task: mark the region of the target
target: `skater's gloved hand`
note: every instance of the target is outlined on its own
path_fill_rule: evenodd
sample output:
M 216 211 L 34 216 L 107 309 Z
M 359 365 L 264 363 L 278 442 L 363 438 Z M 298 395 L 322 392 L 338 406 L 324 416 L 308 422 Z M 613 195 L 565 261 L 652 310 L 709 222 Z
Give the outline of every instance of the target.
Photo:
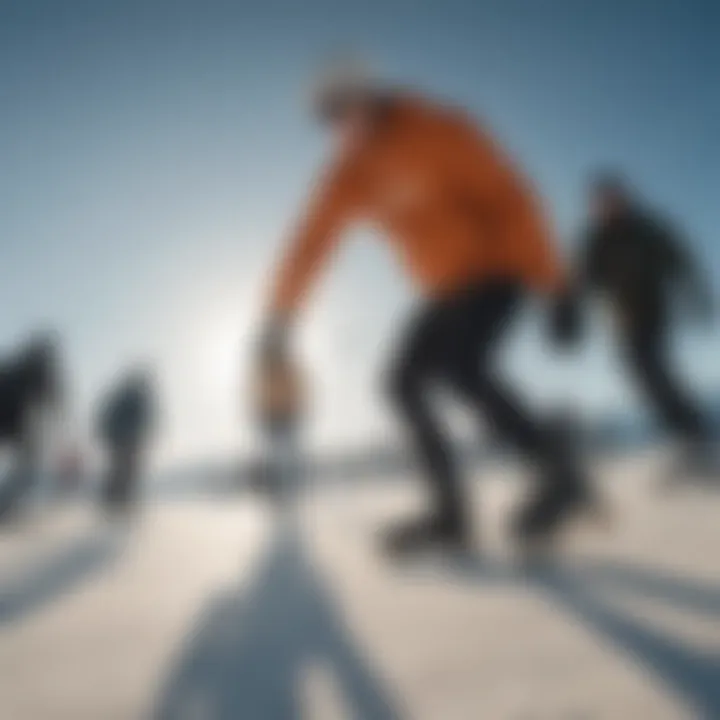
M 274 316 L 267 320 L 262 330 L 258 347 L 258 361 L 260 365 L 271 364 L 278 362 L 287 357 L 288 353 L 288 324 L 284 317 Z
M 255 414 L 261 424 L 267 427 L 287 426 L 294 423 L 301 410 L 302 398 L 300 378 L 298 369 L 289 351 L 287 323 L 274 317 L 265 327 L 260 339 L 254 384 L 255 396 Z
M 567 349 L 577 346 L 582 338 L 583 322 L 579 300 L 575 292 L 567 290 L 552 300 L 549 322 L 549 335 L 552 342 L 558 348 Z

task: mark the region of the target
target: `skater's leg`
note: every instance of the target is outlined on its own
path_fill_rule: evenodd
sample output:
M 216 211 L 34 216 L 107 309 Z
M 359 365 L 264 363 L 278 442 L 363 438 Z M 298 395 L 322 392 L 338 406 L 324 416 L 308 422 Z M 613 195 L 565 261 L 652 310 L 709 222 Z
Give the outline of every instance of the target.
M 0 522 L 4 521 L 14 516 L 28 493 L 32 482 L 32 475 L 29 467 L 21 462 L 11 469 L 0 488 Z
M 464 530 L 464 511 L 457 468 L 450 445 L 435 413 L 429 395 L 434 378 L 434 371 L 439 347 L 443 344 L 444 309 L 440 304 L 428 307 L 415 318 L 388 373 L 387 384 L 388 395 L 396 411 L 405 424 L 414 451 L 418 458 L 431 490 L 432 520 L 449 534 L 461 535 Z
M 720 466 L 713 446 L 709 424 L 697 403 L 678 379 L 672 367 L 668 344 L 668 329 L 665 322 L 642 319 L 629 329 L 626 340 L 626 355 L 629 367 L 639 388 L 668 430 L 680 441 L 679 454 L 671 461 L 665 481 L 670 485 L 689 478 L 708 480 L 716 477 Z
M 138 490 L 140 466 L 138 448 L 134 445 L 129 445 L 125 450 L 123 454 L 122 476 L 121 487 L 121 501 L 124 507 L 129 510 L 136 503 Z
M 15 440 L 15 461 L 14 466 L 0 489 L 0 522 L 12 518 L 16 513 L 35 487 L 37 482 L 37 443 L 34 435 L 26 431 L 23 436 Z
M 496 283 L 479 288 L 465 298 L 459 299 L 450 320 L 442 353 L 441 370 L 443 380 L 481 416 L 501 440 L 510 444 L 531 459 L 538 459 L 549 454 L 546 450 L 547 434 L 526 405 L 501 377 L 497 371 L 494 355 L 499 348 L 506 330 L 519 309 L 521 292 L 515 285 L 508 283 Z
M 121 491 L 123 474 L 123 455 L 121 446 L 115 445 L 108 449 L 107 453 L 108 457 L 108 464 L 106 472 L 106 478 L 103 490 L 103 503 L 109 510 L 114 510 L 118 504 Z
M 663 421 L 669 429 L 683 439 L 694 441 L 703 440 L 708 432 L 698 405 L 692 400 L 675 375 L 671 367 L 668 345 L 668 335 L 665 323 L 640 321 L 630 331 L 626 343 L 629 365 L 640 389 L 659 414 Z
M 451 322 L 453 329 L 444 348 L 443 377 L 489 424 L 499 437 L 519 450 L 524 457 L 537 465 L 541 485 L 537 496 L 521 515 L 520 530 L 529 529 L 531 525 L 539 531 L 550 531 L 556 527 L 587 493 L 584 476 L 577 464 L 569 461 L 567 453 L 560 451 L 559 439 L 545 423 L 541 422 L 498 375 L 493 357 L 508 325 L 518 310 L 521 294 L 518 288 L 508 283 L 496 283 L 479 288 L 458 300 Z

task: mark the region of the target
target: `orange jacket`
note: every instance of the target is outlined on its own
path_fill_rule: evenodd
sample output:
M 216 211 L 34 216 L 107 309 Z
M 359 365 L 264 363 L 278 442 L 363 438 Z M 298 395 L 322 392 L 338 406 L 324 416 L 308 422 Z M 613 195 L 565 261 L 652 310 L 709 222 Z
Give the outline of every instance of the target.
M 499 277 L 513 279 L 532 289 L 552 291 L 560 284 L 561 274 L 552 232 L 529 185 L 490 138 L 462 113 L 418 99 L 403 96 L 393 99 L 376 132 L 354 153 L 335 162 L 316 191 L 304 219 L 297 230 L 280 265 L 271 299 L 271 311 L 288 315 L 296 309 L 347 224 L 354 220 L 368 221 L 382 230 L 423 292 L 431 296 L 441 296 L 472 283 Z

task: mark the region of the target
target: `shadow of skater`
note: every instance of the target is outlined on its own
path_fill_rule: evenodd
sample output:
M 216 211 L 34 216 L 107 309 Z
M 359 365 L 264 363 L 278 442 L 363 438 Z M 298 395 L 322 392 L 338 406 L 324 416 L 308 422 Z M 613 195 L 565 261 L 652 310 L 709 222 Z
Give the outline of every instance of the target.
M 671 574 L 636 566 L 629 566 L 612 562 L 598 561 L 577 569 L 578 578 L 595 583 L 606 589 L 612 588 L 650 599 L 660 600 L 674 607 L 703 615 L 720 617 L 720 585 L 693 582 Z
M 456 579 L 480 583 L 510 583 L 521 584 L 551 601 L 554 607 L 565 611 L 592 631 L 602 636 L 658 677 L 668 689 L 689 703 L 698 718 L 720 718 L 720 655 L 692 649 L 646 623 L 626 616 L 600 599 L 614 587 L 682 609 L 709 614 L 720 614 L 720 587 L 693 583 L 645 568 L 612 563 L 595 563 L 588 566 L 548 566 L 524 570 L 480 561 L 467 560 L 459 563 L 443 564 L 441 572 L 447 572 Z
M 401 717 L 371 667 L 357 649 L 322 580 L 291 529 L 284 528 L 274 541 L 252 586 L 247 591 L 242 587 L 229 591 L 212 603 L 190 635 L 190 640 L 162 695 L 154 717 L 158 720 L 236 720 L 240 718 L 271 720 L 291 720 L 303 716 L 301 690 L 303 674 L 317 663 L 330 667 L 350 716 L 359 720 L 389 720 Z
M 72 541 L 36 566 L 24 570 L 16 579 L 0 584 L 0 628 L 4 625 L 19 621 L 74 590 L 114 562 L 121 553 L 123 542 L 121 536 L 107 531 L 99 537 L 95 532 Z

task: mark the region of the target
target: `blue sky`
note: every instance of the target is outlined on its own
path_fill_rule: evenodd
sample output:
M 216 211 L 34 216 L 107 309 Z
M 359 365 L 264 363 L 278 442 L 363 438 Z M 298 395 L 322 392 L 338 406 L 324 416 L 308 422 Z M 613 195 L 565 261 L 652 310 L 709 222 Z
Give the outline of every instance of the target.
M 538 183 L 553 212 L 564 242 L 569 243 L 582 215 L 582 186 L 587 170 L 599 164 L 621 166 L 650 199 L 669 210 L 687 230 L 710 274 L 720 279 L 717 190 L 720 186 L 720 10 L 715 2 L 699 0 L 504 0 L 386 1 L 146 2 L 0 1 L 0 293 L 0 343 L 7 348 L 30 327 L 51 323 L 63 332 L 77 400 L 80 427 L 96 394 L 129 360 L 151 358 L 157 363 L 165 403 L 164 458 L 171 459 L 229 451 L 252 443 L 249 424 L 241 409 L 249 347 L 257 320 L 262 281 L 323 158 L 323 139 L 305 113 L 303 90 L 319 59 L 338 48 L 352 48 L 388 77 L 463 104 L 487 120 Z M 375 394 L 376 376 L 412 296 L 381 246 L 356 233 L 309 306 L 301 339 L 318 397 L 312 433 L 318 443 L 350 443 L 385 432 L 391 424 Z M 546 354 L 540 334 L 528 320 L 507 356 L 508 371 L 538 400 L 578 397 L 589 410 L 632 402 L 600 331 L 581 358 L 556 360 Z M 686 333 L 680 359 L 702 387 L 720 387 L 717 338 Z

